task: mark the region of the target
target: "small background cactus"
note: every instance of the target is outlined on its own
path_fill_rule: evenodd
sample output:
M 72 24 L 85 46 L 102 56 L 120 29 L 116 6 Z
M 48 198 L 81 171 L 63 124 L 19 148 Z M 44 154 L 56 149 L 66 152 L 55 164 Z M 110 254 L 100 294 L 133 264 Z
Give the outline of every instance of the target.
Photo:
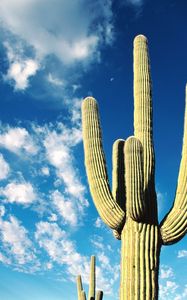
M 83 289 L 81 276 L 80 274 L 77 278 L 77 288 L 78 300 L 102 300 L 103 298 L 103 292 L 101 291 L 97 291 L 97 294 L 95 290 L 96 288 L 96 280 L 95 267 L 95 263 L 96 259 L 95 256 L 91 256 L 90 269 L 90 278 L 89 287 L 88 298 L 86 298 L 86 294 L 84 290 Z

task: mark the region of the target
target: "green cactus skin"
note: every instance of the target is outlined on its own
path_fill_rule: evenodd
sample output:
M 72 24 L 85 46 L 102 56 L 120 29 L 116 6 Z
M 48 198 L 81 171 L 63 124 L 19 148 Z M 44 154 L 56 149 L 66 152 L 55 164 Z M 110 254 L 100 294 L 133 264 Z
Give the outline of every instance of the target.
M 103 298 L 103 292 L 101 291 L 97 291 L 97 295 L 96 292 L 95 293 L 96 285 L 96 271 L 95 273 L 96 260 L 95 256 L 91 256 L 90 266 L 89 291 L 88 296 L 88 300 L 102 300 Z M 81 276 L 79 274 L 77 277 L 77 290 L 78 300 L 86 300 L 86 294 L 84 290 L 83 289 Z M 95 299 L 95 294 L 96 294 L 96 298 Z
M 155 163 L 153 141 L 152 116 L 152 91 L 148 49 L 146 36 L 138 35 L 134 40 L 134 136 L 130 137 L 126 140 L 117 140 L 113 146 L 113 156 L 112 193 L 109 184 L 104 153 L 102 145 L 102 136 L 98 108 L 96 100 L 92 97 L 88 97 L 83 101 L 82 108 L 83 139 L 84 145 L 86 170 L 92 197 L 99 214 L 103 220 L 113 231 L 115 237 L 121 240 L 121 267 L 120 300 L 154 300 L 158 299 L 158 281 L 159 259 L 161 246 L 172 244 L 180 240 L 185 234 L 187 230 L 187 173 L 186 169 L 187 161 L 187 107 L 185 115 L 184 137 L 181 163 L 175 200 L 172 208 L 165 218 L 158 224 L 156 195 L 155 188 Z

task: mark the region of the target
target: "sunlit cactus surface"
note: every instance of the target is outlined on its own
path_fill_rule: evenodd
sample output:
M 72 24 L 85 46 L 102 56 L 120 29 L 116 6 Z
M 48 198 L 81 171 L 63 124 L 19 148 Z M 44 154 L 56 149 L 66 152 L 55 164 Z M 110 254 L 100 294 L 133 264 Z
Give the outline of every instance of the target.
M 160 250 L 162 245 L 169 245 L 177 242 L 185 235 L 187 228 L 187 111 L 185 115 L 183 147 L 176 194 L 173 206 L 161 223 L 158 223 L 157 210 L 157 204 L 155 188 L 155 163 L 153 141 L 152 110 L 152 96 L 149 58 L 147 41 L 146 37 L 142 35 L 138 35 L 134 41 L 134 135 L 125 140 L 121 139 L 114 142 L 113 149 L 113 160 L 112 191 L 110 187 L 106 167 L 105 157 L 102 144 L 102 136 L 97 102 L 94 98 L 88 97 L 83 101 L 82 110 L 83 136 L 85 156 L 85 162 L 88 180 L 92 197 L 99 214 L 102 219 L 113 231 L 115 237 L 121 240 L 121 265 L 120 300 L 145 300 L 158 299 L 158 275 Z

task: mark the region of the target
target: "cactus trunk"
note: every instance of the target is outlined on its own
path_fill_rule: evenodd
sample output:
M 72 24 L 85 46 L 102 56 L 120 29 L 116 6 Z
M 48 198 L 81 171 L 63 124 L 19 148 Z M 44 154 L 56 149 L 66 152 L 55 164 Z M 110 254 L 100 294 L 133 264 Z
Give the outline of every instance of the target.
M 153 300 L 157 299 L 158 295 L 158 275 L 159 261 L 160 247 L 159 240 L 158 227 L 154 225 L 139 223 L 130 219 L 126 223 L 123 230 L 121 234 L 121 271 L 120 294 L 120 300 Z

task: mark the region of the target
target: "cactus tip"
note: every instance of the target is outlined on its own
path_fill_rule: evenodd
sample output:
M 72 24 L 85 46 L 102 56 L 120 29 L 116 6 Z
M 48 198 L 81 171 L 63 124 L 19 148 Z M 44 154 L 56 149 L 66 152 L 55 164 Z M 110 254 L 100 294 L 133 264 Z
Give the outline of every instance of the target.
M 137 42 L 143 42 L 147 43 L 147 39 L 146 36 L 145 36 L 141 34 L 137 35 L 134 39 L 134 44 Z
M 96 101 L 94 97 L 90 96 L 88 96 L 84 98 L 83 101 Z
M 97 102 L 95 98 L 90 96 L 89 96 L 85 98 L 84 97 L 82 104 L 82 108 L 90 106 L 93 107 L 97 106 Z

